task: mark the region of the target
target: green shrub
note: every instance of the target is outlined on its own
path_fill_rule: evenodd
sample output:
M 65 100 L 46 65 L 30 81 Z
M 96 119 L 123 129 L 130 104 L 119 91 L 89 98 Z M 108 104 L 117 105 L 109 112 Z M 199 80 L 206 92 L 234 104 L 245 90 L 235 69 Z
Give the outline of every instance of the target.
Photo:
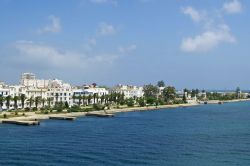
M 94 104 L 93 107 L 94 110 L 104 110 L 105 106 L 101 104 Z
M 156 104 L 155 103 L 157 99 L 154 97 L 147 97 L 146 99 L 146 103 L 150 105 Z
M 130 98 L 126 100 L 126 103 L 128 107 L 133 107 L 134 105 L 134 100 L 131 98 Z
M 31 109 L 33 110 L 31 111 L 35 111 L 39 110 L 35 107 Z
M 94 108 L 86 108 L 82 110 L 85 112 L 95 111 L 94 110 Z
M 7 118 L 7 114 L 3 114 L 3 118 Z
M 31 108 L 27 107 L 26 106 L 25 111 L 30 111 L 30 109 Z
M 145 102 L 143 98 L 140 98 L 138 101 L 140 107 L 144 107 L 145 106 Z

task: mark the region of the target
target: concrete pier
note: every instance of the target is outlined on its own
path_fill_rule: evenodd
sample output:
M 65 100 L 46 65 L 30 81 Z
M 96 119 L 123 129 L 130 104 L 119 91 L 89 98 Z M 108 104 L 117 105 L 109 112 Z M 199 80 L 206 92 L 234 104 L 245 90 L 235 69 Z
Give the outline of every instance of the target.
M 77 117 L 65 116 L 49 116 L 49 119 L 60 120 L 75 120 L 76 118 Z
M 114 114 L 108 113 L 87 113 L 86 116 L 90 116 L 101 117 L 114 117 Z
M 13 120 L 2 120 L 2 123 L 9 124 L 23 125 L 27 126 L 36 125 L 40 125 L 40 122 L 38 121 L 27 121 Z

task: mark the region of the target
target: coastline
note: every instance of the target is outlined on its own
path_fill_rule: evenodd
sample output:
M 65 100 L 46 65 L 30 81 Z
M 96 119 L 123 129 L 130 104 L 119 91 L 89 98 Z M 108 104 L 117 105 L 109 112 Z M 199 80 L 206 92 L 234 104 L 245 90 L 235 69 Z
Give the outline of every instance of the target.
M 79 117 L 86 116 L 87 113 L 98 114 L 106 114 L 104 113 L 113 114 L 125 112 L 144 111 L 156 110 L 172 108 L 186 107 L 190 107 L 194 106 L 203 105 L 202 103 L 193 103 L 191 104 L 181 104 L 165 105 L 155 106 L 135 107 L 118 109 L 102 110 L 98 111 L 82 112 L 61 113 L 51 114 L 37 114 L 34 112 L 28 112 L 24 113 L 26 114 L 25 116 L 13 117 L 4 119 L 0 119 L 0 123 L 2 123 L 3 120 L 20 121 L 38 121 L 43 120 L 50 119 L 51 116 L 64 117 Z M 224 103 L 241 102 L 246 101 L 250 101 L 250 99 L 234 99 L 236 100 L 221 101 Z M 211 101 L 207 104 L 213 104 L 218 103 L 218 101 Z

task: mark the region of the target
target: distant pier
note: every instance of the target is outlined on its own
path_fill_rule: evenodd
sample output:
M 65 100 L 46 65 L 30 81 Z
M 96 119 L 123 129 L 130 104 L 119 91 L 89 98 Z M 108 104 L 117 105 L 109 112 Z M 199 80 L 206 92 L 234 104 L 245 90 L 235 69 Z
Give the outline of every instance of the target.
M 114 117 L 114 114 L 108 113 L 87 113 L 86 116 L 90 116 L 101 117 Z
M 9 124 L 24 125 L 25 126 L 40 125 L 40 121 L 28 121 L 14 120 L 2 120 L 2 123 Z
M 49 119 L 60 120 L 75 120 L 76 118 L 77 117 L 67 116 L 49 116 Z

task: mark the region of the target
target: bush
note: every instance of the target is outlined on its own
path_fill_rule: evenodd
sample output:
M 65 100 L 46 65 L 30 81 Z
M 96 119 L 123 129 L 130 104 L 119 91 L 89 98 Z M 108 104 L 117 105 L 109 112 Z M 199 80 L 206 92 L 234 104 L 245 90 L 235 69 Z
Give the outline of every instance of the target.
M 44 114 L 48 114 L 49 113 L 46 109 L 46 111 L 44 111 Z
M 156 102 L 156 98 L 154 97 L 150 97 L 146 98 L 147 105 L 148 104 L 152 105 Z
M 31 108 L 27 107 L 26 106 L 25 111 L 30 111 L 30 109 Z
M 7 118 L 7 114 L 3 114 L 3 118 Z
M 75 105 L 73 106 L 66 111 L 70 112 L 77 112 L 81 111 L 81 108 L 77 105 Z
M 93 107 L 94 110 L 104 110 L 105 106 L 101 104 L 94 104 Z
M 18 115 L 18 113 L 19 112 L 15 111 L 15 115 Z
M 61 108 L 57 108 L 56 111 L 58 112 L 62 112 L 64 110 Z
M 126 102 L 128 107 L 133 107 L 134 105 L 134 101 L 131 97 L 129 100 L 128 98 Z
M 39 110 L 35 107 L 31 109 L 33 110 L 31 111 L 35 111 Z
M 85 112 L 95 111 L 94 110 L 94 108 L 86 108 L 82 110 Z
M 144 107 L 145 106 L 145 102 L 143 98 L 140 98 L 138 101 L 140 107 Z
M 174 99 L 173 104 L 183 104 L 186 103 L 182 100 L 175 100 Z

